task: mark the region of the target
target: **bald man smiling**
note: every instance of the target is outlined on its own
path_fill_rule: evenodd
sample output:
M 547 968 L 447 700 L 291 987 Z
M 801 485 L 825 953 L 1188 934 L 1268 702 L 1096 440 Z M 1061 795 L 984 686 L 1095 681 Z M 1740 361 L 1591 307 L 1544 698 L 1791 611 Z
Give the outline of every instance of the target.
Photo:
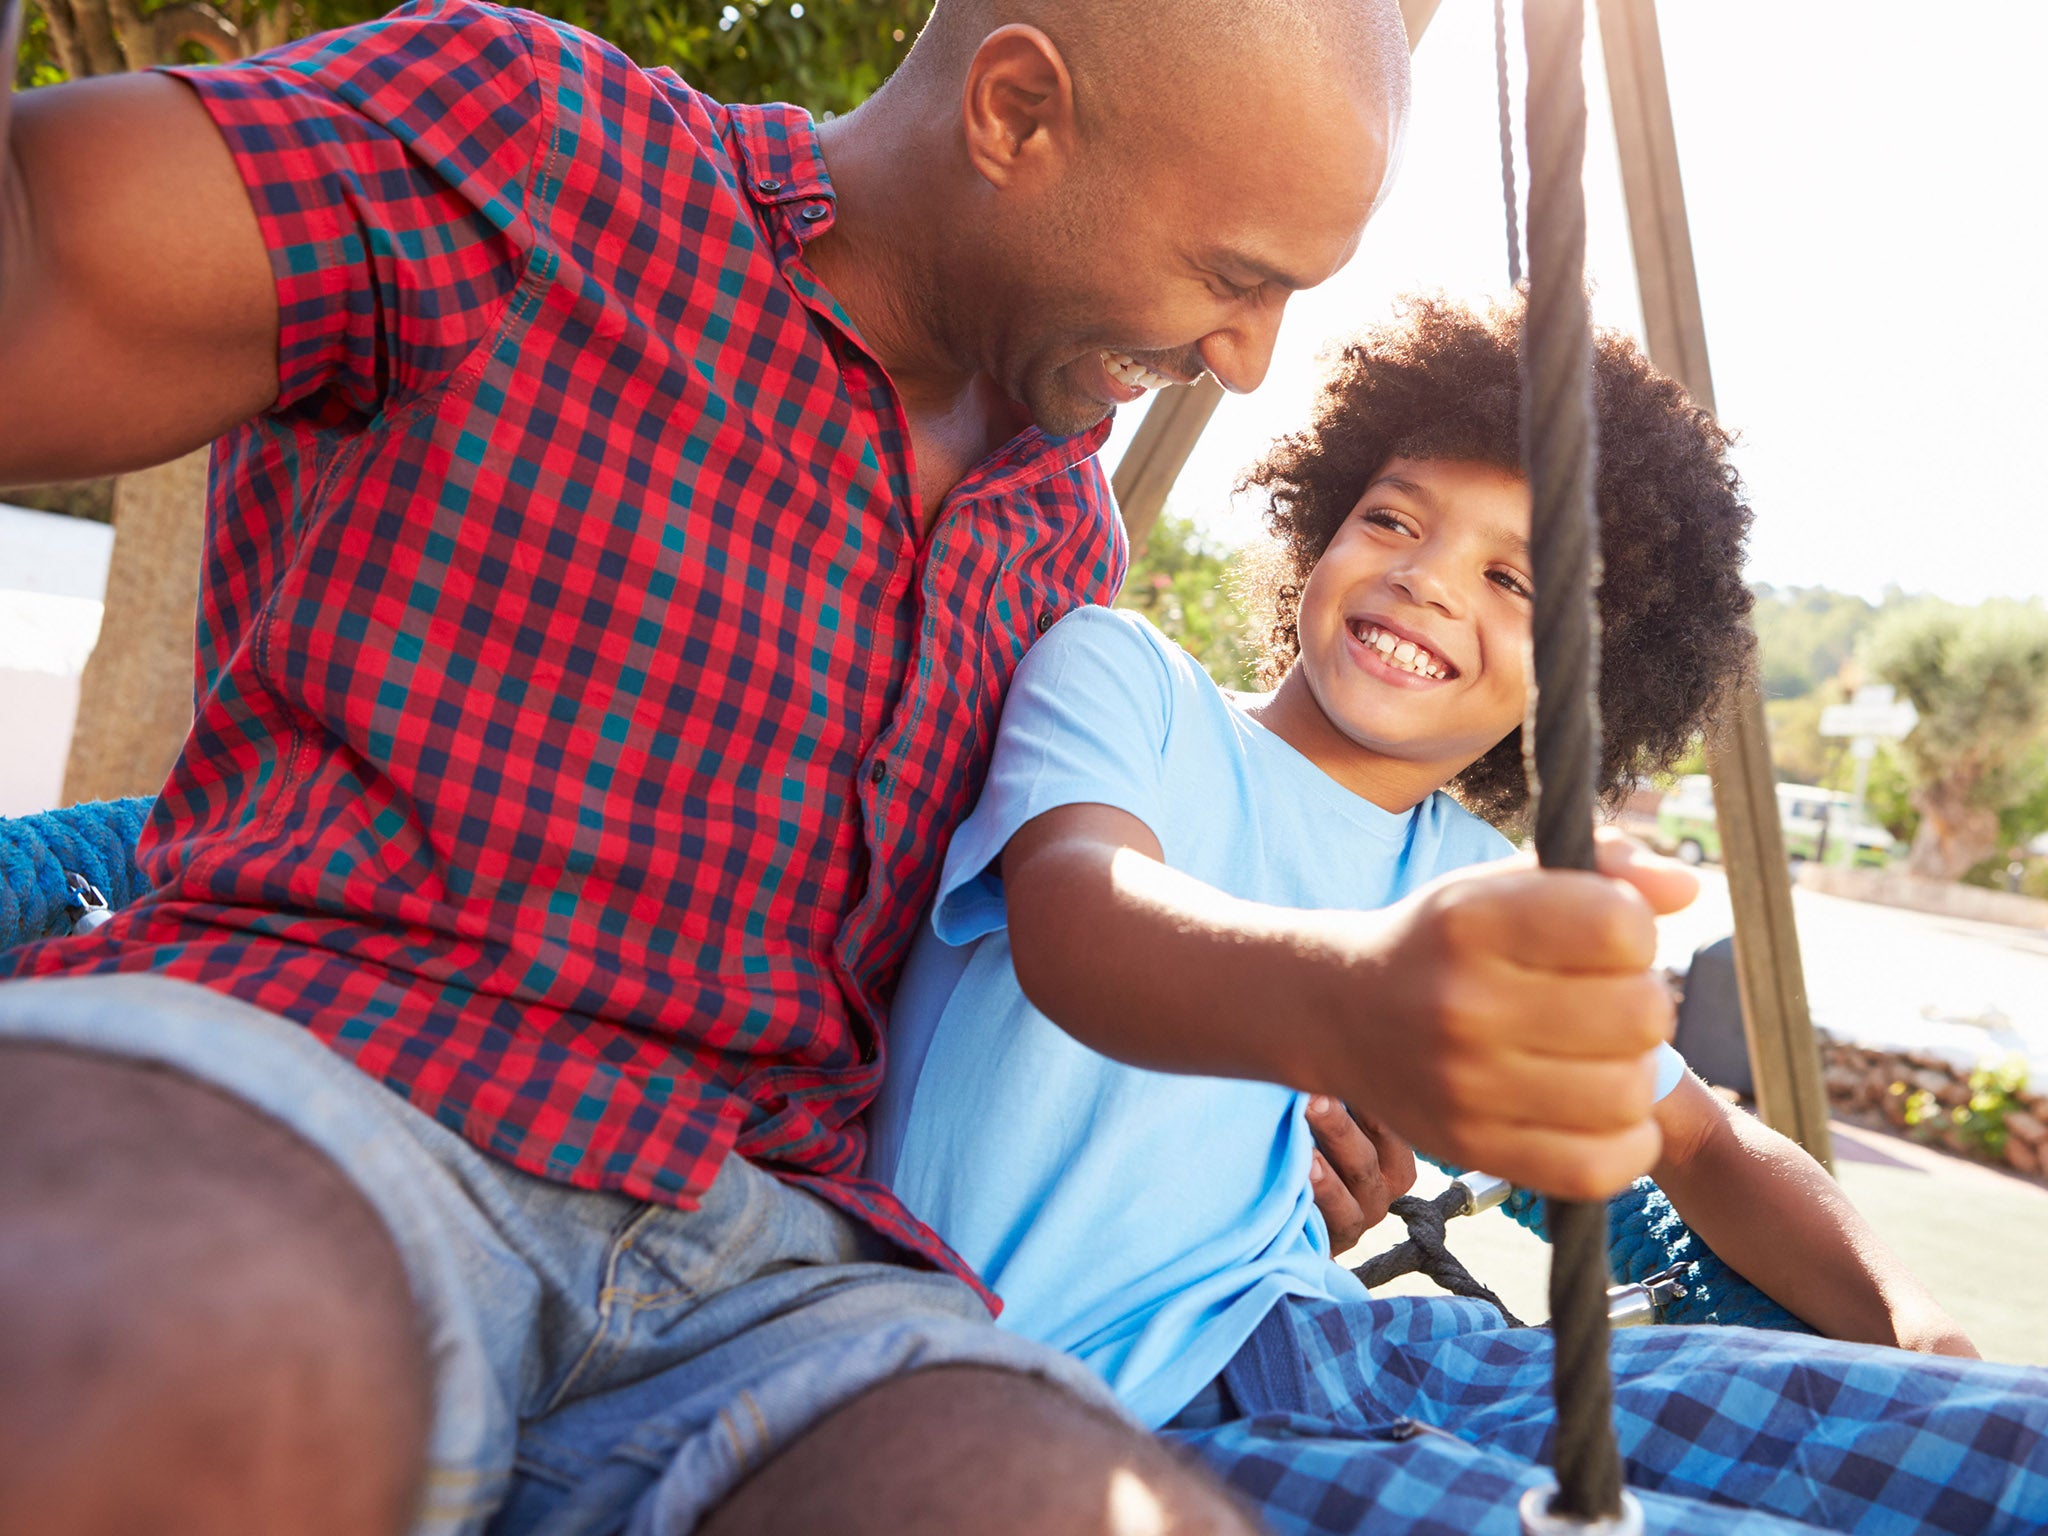
M 977 1279 L 861 1169 L 864 1111 L 886 1070 L 885 1009 L 947 837 L 972 797 L 1016 660 L 1063 611 L 1115 596 L 1126 550 L 1096 453 L 1115 407 L 1206 370 L 1234 390 L 1260 382 L 1286 300 L 1347 260 L 1385 183 L 1405 112 L 1406 54 L 1392 0 L 943 0 L 900 71 L 862 110 L 823 126 L 792 107 L 725 106 L 567 26 L 469 0 L 428 0 L 242 64 L 54 86 L 15 101 L 0 192 L 0 485 L 120 472 L 214 442 L 194 725 L 140 850 L 155 891 L 96 931 L 0 957 L 0 1172 L 0 1531 L 41 1536 L 523 1531 L 1244 1531 L 1241 1515 L 1133 1427 L 1079 1365 L 995 1328 Z

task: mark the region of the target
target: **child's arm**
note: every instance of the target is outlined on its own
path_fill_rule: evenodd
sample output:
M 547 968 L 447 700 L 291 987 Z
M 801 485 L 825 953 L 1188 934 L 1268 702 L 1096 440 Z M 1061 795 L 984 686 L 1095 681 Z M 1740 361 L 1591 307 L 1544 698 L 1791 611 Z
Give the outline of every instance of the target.
M 1723 1261 L 1804 1321 L 1830 1337 L 1970 1357 L 1978 1352 L 1952 1319 L 1886 1247 L 1821 1166 L 1799 1146 L 1726 1103 L 1689 1074 L 1656 1108 L 1665 1152 L 1653 1175 L 1685 1222 Z
M 1669 993 L 1649 971 L 1655 948 L 1654 909 L 1689 900 L 1693 885 L 1618 843 L 1602 847 L 1608 878 L 1579 872 L 1542 872 L 1515 860 L 1458 873 L 1379 913 L 1296 911 L 1239 900 L 1162 864 L 1157 840 L 1137 818 L 1104 805 L 1072 804 L 1039 815 L 1009 839 L 1001 864 L 1016 976 L 1032 1003 L 1078 1039 L 1109 1056 L 1156 1069 L 1270 1080 L 1362 1106 L 1426 1152 L 1568 1198 L 1604 1198 L 1650 1167 L 1658 1152 L 1652 1051 L 1673 1026 Z

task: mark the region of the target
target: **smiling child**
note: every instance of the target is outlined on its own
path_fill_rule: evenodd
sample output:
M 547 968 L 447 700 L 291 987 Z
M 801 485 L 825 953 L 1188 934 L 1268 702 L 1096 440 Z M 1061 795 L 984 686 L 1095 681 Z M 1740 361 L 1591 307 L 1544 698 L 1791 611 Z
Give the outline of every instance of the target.
M 935 908 L 892 1010 L 893 1070 L 874 1114 L 870 1163 L 1005 1299 L 1004 1324 L 1073 1352 L 1101 1373 L 1142 1421 L 1181 1436 L 1285 1529 L 1338 1529 L 1403 1475 L 1498 1492 L 1507 1531 L 1548 1426 L 1548 1333 L 1506 1330 L 1490 1308 L 1451 1298 L 1374 1300 L 1334 1261 L 1312 1195 L 1308 1093 L 1332 1091 L 1286 991 L 1361 912 L 1396 926 L 1422 908 L 1481 914 L 1490 881 L 1525 879 L 1500 831 L 1525 809 L 1520 737 L 1530 670 L 1529 491 L 1518 470 L 1517 309 L 1483 314 L 1428 300 L 1343 352 L 1308 431 L 1283 440 L 1247 478 L 1272 494 L 1276 546 L 1259 585 L 1271 619 L 1267 694 L 1230 696 L 1136 615 L 1084 608 L 1054 626 L 1016 673 L 983 798 L 951 842 Z M 2005 1460 L 1961 1454 L 1990 1418 L 2042 1468 L 2040 1376 L 1988 1367 L 1737 1329 L 1651 1329 L 1615 1341 L 1624 1454 L 1670 1530 L 1735 1530 L 1735 1502 L 1835 1529 L 1910 1500 L 1864 1463 L 1914 1454 L 1897 1416 L 1919 1424 L 1984 1530 L 2048 1488 Z M 1445 1093 L 1587 1095 L 1652 1114 L 1663 1139 L 1656 1176 L 1685 1218 L 1725 1260 L 1825 1335 L 1962 1356 L 1971 1346 L 1800 1149 L 1722 1104 L 1654 1034 L 1616 1057 L 1574 1042 L 1653 986 L 1651 911 L 1689 898 L 1689 877 L 1637 867 L 1642 921 L 1618 926 L 1602 973 L 1557 994 L 1557 1040 L 1511 1042 L 1530 1070 L 1513 1080 L 1473 1063 Z M 1604 793 L 1671 765 L 1751 661 L 1740 557 L 1748 524 L 1722 430 L 1619 336 L 1598 341 Z M 1463 1162 L 1409 1057 L 1440 1047 L 1390 1030 L 1375 1039 L 1385 1081 L 1344 1095 L 1424 1148 Z M 1770 1405 L 1773 1383 L 1802 1370 L 1809 1387 L 1773 1409 L 1776 1453 L 1709 1454 L 1730 1371 Z M 1353 1032 L 1400 1012 L 1408 965 L 1350 972 Z M 1561 907 L 1554 932 L 1507 932 L 1497 946 L 1503 968 L 1564 942 L 1573 914 Z M 1892 1396 L 1847 1410 L 1840 1382 L 1876 1371 Z M 1486 1447 L 1389 1430 L 1410 1419 L 1486 1438 Z M 1676 1401 L 1702 1436 L 1672 1436 L 1657 1422 Z M 1260 1427 L 1274 1411 L 1293 1416 L 1276 1442 Z M 1368 1529 L 1410 1529 L 1390 1512 Z

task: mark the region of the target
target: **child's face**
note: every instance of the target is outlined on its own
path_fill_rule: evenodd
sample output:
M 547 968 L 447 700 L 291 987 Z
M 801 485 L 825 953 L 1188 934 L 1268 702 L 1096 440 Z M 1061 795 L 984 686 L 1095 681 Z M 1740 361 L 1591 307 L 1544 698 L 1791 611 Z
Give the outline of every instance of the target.
M 1298 606 L 1299 659 L 1294 670 L 1338 735 L 1369 754 L 1413 767 L 1426 792 L 1457 774 L 1512 732 L 1523 719 L 1529 668 L 1532 578 L 1528 552 L 1531 500 L 1527 484 L 1516 474 L 1480 462 L 1394 459 L 1383 468 L 1337 532 L 1305 584 Z

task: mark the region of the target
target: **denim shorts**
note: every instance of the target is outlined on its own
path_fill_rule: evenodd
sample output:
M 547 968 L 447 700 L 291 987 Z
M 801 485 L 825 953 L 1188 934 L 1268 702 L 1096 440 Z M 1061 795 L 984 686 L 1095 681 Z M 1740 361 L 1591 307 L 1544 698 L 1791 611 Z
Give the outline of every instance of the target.
M 44 1042 L 162 1065 L 210 1084 L 284 1124 L 333 1162 L 382 1218 L 405 1265 L 429 1350 L 436 1395 L 416 1534 L 490 1533 L 494 1536 L 682 1536 L 754 1469 L 823 1416 L 881 1382 L 926 1367 L 968 1364 L 1025 1373 L 1060 1385 L 1104 1412 L 1124 1417 L 1105 1384 L 1071 1358 L 997 1328 L 963 1281 L 904 1263 L 899 1249 L 823 1201 L 731 1156 L 694 1212 L 551 1184 L 490 1158 L 330 1052 L 296 1024 L 198 985 L 151 976 L 98 976 L 0 983 L 0 1039 Z

